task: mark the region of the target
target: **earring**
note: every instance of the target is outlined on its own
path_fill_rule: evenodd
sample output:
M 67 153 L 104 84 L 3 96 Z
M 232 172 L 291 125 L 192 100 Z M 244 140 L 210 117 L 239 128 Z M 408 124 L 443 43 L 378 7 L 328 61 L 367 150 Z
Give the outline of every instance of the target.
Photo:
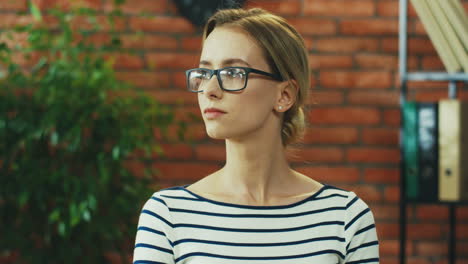
M 282 110 L 283 106 L 279 106 L 278 109 L 281 110 Z

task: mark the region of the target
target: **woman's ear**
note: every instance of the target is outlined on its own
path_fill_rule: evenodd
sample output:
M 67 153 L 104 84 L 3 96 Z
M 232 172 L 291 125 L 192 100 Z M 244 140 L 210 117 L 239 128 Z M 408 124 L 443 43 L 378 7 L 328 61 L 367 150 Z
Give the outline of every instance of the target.
M 287 80 L 289 81 L 284 81 L 278 84 L 278 95 L 276 105 L 275 107 L 278 112 L 285 112 L 293 106 L 296 101 L 299 89 L 296 80 Z

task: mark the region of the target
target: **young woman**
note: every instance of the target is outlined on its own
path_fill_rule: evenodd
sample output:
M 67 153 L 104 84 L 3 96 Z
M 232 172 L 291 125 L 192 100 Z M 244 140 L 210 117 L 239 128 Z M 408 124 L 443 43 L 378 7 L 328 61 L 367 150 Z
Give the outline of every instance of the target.
M 353 193 L 322 184 L 290 168 L 285 155 L 286 147 L 300 137 L 305 125 L 303 109 L 310 83 L 307 55 L 303 40 L 296 30 L 282 18 L 257 8 L 248 10 L 236 9 L 219 11 L 209 19 L 204 29 L 203 44 L 199 68 L 186 71 L 188 89 L 198 94 L 198 101 L 208 135 L 213 138 L 226 140 L 226 162 L 223 168 L 190 185 L 174 187 L 158 191 L 145 204 L 140 216 L 134 255 L 134 263 L 222 264 L 254 263 L 259 264 L 294 264 L 379 263 L 378 244 L 373 216 L 366 204 Z

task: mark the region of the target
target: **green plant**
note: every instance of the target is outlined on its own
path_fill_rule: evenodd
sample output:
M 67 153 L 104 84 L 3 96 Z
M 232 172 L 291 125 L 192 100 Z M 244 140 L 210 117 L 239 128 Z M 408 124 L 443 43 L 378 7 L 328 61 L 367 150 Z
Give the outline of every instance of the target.
M 143 201 L 149 197 L 151 190 L 149 184 L 153 171 L 138 177 L 126 165 L 129 159 L 145 159 L 160 151 L 158 142 L 154 135 L 155 130 L 165 131 L 168 126 L 174 123 L 173 114 L 170 108 L 157 102 L 116 78 L 112 63 L 106 54 L 120 50 L 119 38 L 114 36 L 108 45 L 95 46 L 87 39 L 94 33 L 99 31 L 94 10 L 82 8 L 70 10 L 65 13 L 57 9 L 50 10 L 48 23 L 44 22 L 43 14 L 32 4 L 31 13 L 35 19 L 35 23 L 15 28 L 14 33 L 27 35 L 27 45 L 18 48 L 0 42 L 0 72 L 3 66 L 4 72 L 0 79 L 0 250 L 19 253 L 18 262 L 35 263 L 106 263 L 105 252 L 131 253 L 138 214 Z M 18 54 L 25 55 L 26 60 L 34 60 L 33 67 L 28 69 L 17 64 L 14 59 Z M 73 28 L 76 19 L 88 21 L 90 26 L 85 29 Z M 111 22 L 120 12 L 113 12 L 107 16 Z M 4 36 L 12 36 L 10 32 L 0 32 Z M 32 55 L 39 56 L 36 61 Z

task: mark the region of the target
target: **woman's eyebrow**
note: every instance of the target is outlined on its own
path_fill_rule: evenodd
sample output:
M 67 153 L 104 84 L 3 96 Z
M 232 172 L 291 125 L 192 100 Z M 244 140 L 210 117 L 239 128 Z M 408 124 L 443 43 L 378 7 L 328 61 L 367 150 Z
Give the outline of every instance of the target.
M 229 66 L 235 64 L 243 64 L 249 67 L 251 67 L 251 65 L 247 62 L 241 59 L 237 58 L 230 58 L 222 61 L 221 65 L 222 67 Z M 205 60 L 201 60 L 199 63 L 200 66 L 210 66 L 213 64 L 209 61 Z

